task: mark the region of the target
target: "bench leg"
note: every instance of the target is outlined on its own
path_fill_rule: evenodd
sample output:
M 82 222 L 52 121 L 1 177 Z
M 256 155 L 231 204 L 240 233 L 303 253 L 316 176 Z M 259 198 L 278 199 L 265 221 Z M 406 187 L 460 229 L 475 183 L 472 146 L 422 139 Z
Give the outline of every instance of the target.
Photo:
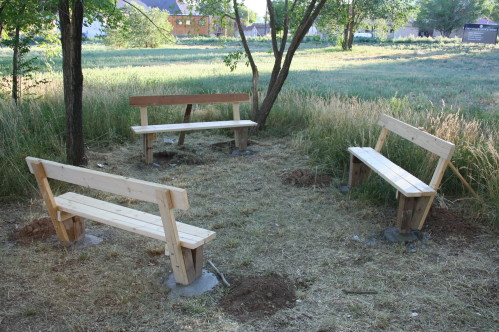
M 247 126 L 242 128 L 236 128 L 234 129 L 235 143 L 237 149 L 242 150 L 246 150 L 248 141 L 248 130 Z
M 85 232 L 84 223 L 81 217 L 77 216 L 74 216 L 70 218 L 63 221 L 64 226 L 70 242 L 75 242 L 83 238 L 85 234 Z
M 399 193 L 399 206 L 397 214 L 397 227 L 401 233 L 409 233 L 411 229 L 421 229 L 423 225 L 426 218 L 427 212 L 433 200 L 433 196 L 415 197 L 407 197 Z
M 370 172 L 370 168 L 363 163 L 363 162 L 353 155 L 350 155 L 349 183 L 348 181 L 348 183 L 350 188 L 352 188 L 360 184 L 361 183 L 369 176 Z
M 151 164 L 153 161 L 153 143 L 155 136 L 155 134 L 144 134 L 143 137 L 143 144 L 144 158 L 144 162 L 147 164 Z
M 182 253 L 184 260 L 186 268 L 188 283 L 191 283 L 201 276 L 202 272 L 202 269 L 204 261 L 204 248 L 205 247 L 201 246 L 195 249 L 182 248 Z

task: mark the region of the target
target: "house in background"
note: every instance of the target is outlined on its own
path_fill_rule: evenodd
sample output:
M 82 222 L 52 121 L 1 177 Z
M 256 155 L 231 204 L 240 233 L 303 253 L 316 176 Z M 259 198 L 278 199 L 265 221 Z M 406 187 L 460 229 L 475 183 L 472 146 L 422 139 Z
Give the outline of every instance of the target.
M 194 10 L 189 9 L 188 5 L 182 1 L 176 0 L 136 0 L 132 1 L 138 6 L 145 8 L 158 8 L 169 12 L 169 16 L 168 20 L 173 28 L 171 32 L 174 36 L 180 37 L 185 36 L 234 36 L 236 29 L 235 25 L 232 20 L 227 20 L 223 27 L 218 20 L 211 16 L 202 15 Z M 88 27 L 84 27 L 83 32 L 86 37 L 95 37 L 102 34 L 102 27 L 99 22 L 95 22 Z M 118 9 L 123 7 L 127 4 L 122 0 L 118 0 L 117 5 Z

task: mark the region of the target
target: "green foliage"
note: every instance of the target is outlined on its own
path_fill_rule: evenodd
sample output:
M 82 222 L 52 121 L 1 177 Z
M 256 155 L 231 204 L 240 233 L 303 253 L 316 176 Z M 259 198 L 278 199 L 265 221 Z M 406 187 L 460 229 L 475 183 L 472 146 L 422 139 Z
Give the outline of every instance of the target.
M 237 67 L 239 61 L 244 57 L 246 60 L 244 65 L 249 66 L 249 64 L 246 53 L 239 51 L 235 51 L 237 52 L 232 52 L 225 56 L 223 62 L 224 60 L 225 65 L 230 68 L 231 72 L 235 70 Z
M 454 29 L 461 28 L 467 23 L 471 23 L 480 17 L 486 11 L 485 0 L 420 0 L 420 11 L 414 24 L 420 28 L 429 29 L 434 29 L 438 31 L 444 36 L 449 37 Z
M 327 31 L 332 35 L 340 38 L 343 50 L 352 50 L 353 35 L 362 24 L 379 29 L 382 36 L 390 29 L 395 29 L 405 24 L 414 12 L 415 8 L 413 0 L 355 0 L 347 2 L 340 0 L 332 0 L 327 3 L 322 12 L 321 16 L 317 22 L 318 26 Z M 389 22 L 390 27 L 385 23 Z
M 168 11 L 161 10 L 157 8 L 153 8 L 142 11 L 140 6 L 135 4 L 132 6 L 126 6 L 123 10 L 123 20 L 111 27 L 108 27 L 104 30 L 105 34 L 104 40 L 106 44 L 118 48 L 156 48 L 165 43 L 171 43 L 175 41 L 174 37 L 170 34 L 172 27 L 168 20 Z

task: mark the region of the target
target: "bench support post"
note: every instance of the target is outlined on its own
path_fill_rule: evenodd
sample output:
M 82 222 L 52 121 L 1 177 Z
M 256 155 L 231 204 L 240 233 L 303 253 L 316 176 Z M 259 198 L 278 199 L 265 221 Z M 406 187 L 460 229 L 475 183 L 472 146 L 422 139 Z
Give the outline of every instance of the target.
M 144 162 L 147 164 L 151 164 L 153 161 L 153 143 L 155 136 L 155 134 L 143 134 L 143 144 L 144 158 Z
M 353 155 L 350 155 L 350 159 L 349 180 L 349 187 L 352 188 L 360 184 L 361 183 L 369 176 L 370 172 L 370 168 L 363 163 L 363 162 Z
M 411 197 L 407 197 L 399 193 L 399 207 L 397 213 L 397 227 L 401 233 L 409 233 L 411 229 L 421 229 L 423 225 L 430 207 L 432 203 L 434 196 Z
M 242 127 L 240 128 L 236 128 L 234 129 L 235 141 L 235 145 L 237 149 L 242 150 L 246 150 L 248 141 L 248 128 L 246 127 Z
M 57 217 L 57 207 L 44 169 L 42 163 L 38 162 L 32 165 L 35 177 L 39 187 L 42 196 L 44 200 L 46 205 L 53 224 L 54 228 L 59 239 L 64 246 L 68 246 L 70 242 L 68 235 L 65 228 L 62 224 L 58 222 Z
M 191 114 L 192 108 L 192 104 L 188 104 L 186 108 L 185 115 L 184 113 L 183 123 L 189 123 L 190 121 Z M 182 146 L 184 143 L 186 131 L 181 131 L 179 137 L 178 146 Z
M 168 251 L 170 255 L 171 264 L 176 283 L 187 285 L 193 281 L 188 277 L 196 275 L 195 268 L 194 257 L 187 255 L 187 261 L 180 243 L 175 218 L 173 212 L 173 205 L 171 199 L 171 195 L 169 191 L 157 190 L 157 196 L 158 204 L 163 225 L 165 232 L 165 237 Z
M 204 250 L 203 245 L 195 249 L 182 248 L 182 253 L 186 267 L 187 277 L 189 284 L 201 276 L 204 258 Z

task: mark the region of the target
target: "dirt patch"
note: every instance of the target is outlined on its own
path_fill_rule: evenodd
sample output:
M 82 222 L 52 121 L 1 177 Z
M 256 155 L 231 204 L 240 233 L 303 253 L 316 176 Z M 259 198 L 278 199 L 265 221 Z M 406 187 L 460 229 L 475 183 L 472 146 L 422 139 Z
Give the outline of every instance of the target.
M 477 225 L 461 216 L 457 212 L 443 208 L 432 207 L 428 215 L 428 218 L 422 231 L 428 232 L 436 242 L 447 240 L 448 237 L 453 236 L 459 237 L 468 242 L 473 241 L 476 235 L 480 233 L 480 229 Z
M 332 180 L 332 176 L 327 174 L 315 173 L 305 170 L 296 170 L 284 178 L 283 182 L 286 184 L 290 184 L 296 186 L 303 187 L 307 186 L 322 187 L 326 186 L 330 184 Z
M 183 164 L 188 165 L 199 165 L 204 164 L 203 158 L 197 155 L 194 151 L 190 151 L 186 150 L 184 151 L 181 150 L 177 151 L 163 151 L 155 153 L 153 155 L 154 162 L 161 165 L 165 165 L 167 164 L 171 166 L 179 165 Z
M 274 273 L 266 276 L 246 278 L 238 282 L 231 288 L 229 292 L 219 303 L 221 308 L 241 321 L 253 320 L 274 315 L 279 309 L 293 307 L 295 303 L 295 287 L 288 279 Z
M 44 240 L 49 238 L 56 234 L 56 233 L 51 220 L 49 217 L 45 217 L 41 218 L 38 218 L 28 225 L 16 231 L 11 235 L 10 239 L 22 245 L 27 245 L 31 244 L 36 240 Z

